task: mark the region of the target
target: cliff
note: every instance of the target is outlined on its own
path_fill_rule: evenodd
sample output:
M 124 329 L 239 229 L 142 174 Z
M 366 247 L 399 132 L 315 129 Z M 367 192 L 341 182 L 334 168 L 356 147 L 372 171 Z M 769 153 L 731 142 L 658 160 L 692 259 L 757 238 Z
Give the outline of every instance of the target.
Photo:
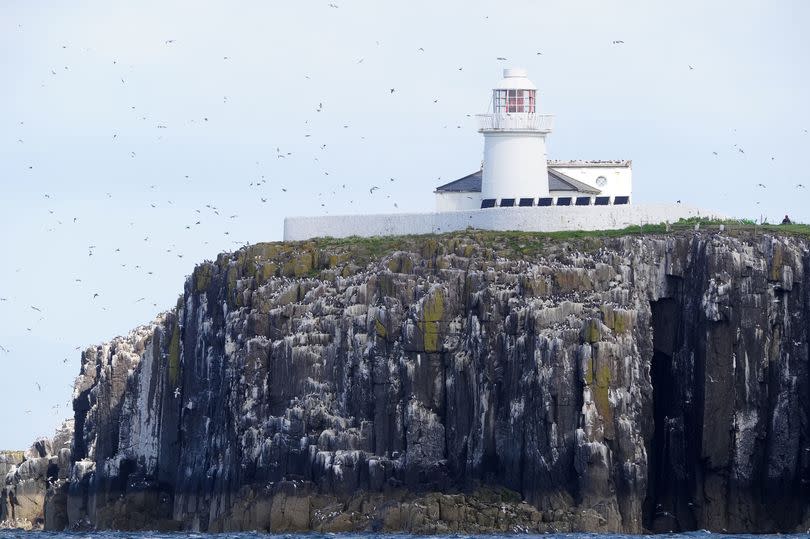
M 47 513 L 48 517 L 59 520 L 59 514 L 64 512 L 65 498 L 66 475 L 72 464 L 70 449 L 73 433 L 73 420 L 67 420 L 51 439 L 43 438 L 36 440 L 26 451 L 14 451 L 0 452 L 0 529 L 10 527 L 28 529 L 48 527 L 45 508 L 49 501 L 55 502 Z
M 64 482 L 45 508 L 48 526 L 141 529 L 249 530 L 568 531 L 630 532 L 704 529 L 755 532 L 791 531 L 810 528 L 810 376 L 808 372 L 808 333 L 810 329 L 810 241 L 805 235 L 704 231 L 612 237 L 559 238 L 537 234 L 467 232 L 436 236 L 259 244 L 199 265 L 188 279 L 176 308 L 126 336 L 85 351 L 74 392 L 75 430 Z

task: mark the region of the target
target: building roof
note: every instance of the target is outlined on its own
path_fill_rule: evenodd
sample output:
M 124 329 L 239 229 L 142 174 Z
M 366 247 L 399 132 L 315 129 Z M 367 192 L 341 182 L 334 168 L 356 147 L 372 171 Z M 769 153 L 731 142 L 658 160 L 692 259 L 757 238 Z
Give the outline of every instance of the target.
M 591 194 L 598 194 L 602 192 L 599 189 L 579 181 L 559 171 L 548 167 L 548 175 L 549 191 L 566 191 L 579 192 Z M 449 192 L 481 192 L 482 178 L 482 170 L 478 171 L 456 180 L 440 186 L 435 189 L 436 193 Z
M 482 170 L 478 171 L 456 180 L 443 185 L 436 188 L 435 192 L 480 192 L 482 183 Z
M 513 89 L 534 90 L 538 89 L 532 81 L 528 79 L 528 73 L 526 69 L 520 68 L 507 68 L 503 70 L 503 78 L 495 89 Z
M 597 188 L 577 180 L 563 173 L 548 167 L 549 187 L 549 191 L 572 191 L 593 194 L 598 194 L 602 192 Z

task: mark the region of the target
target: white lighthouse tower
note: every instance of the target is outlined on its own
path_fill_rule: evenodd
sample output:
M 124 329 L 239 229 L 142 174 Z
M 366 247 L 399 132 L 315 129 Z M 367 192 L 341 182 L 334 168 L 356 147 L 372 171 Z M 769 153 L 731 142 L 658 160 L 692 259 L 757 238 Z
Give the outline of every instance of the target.
M 546 144 L 546 136 L 551 132 L 553 116 L 539 114 L 535 85 L 527 78 L 527 70 L 518 68 L 508 68 L 503 71 L 504 77 L 493 91 L 492 100 L 492 114 L 479 114 L 479 132 L 483 133 L 485 141 L 481 189 L 482 207 L 522 205 L 520 199 L 535 199 L 549 196 Z
M 719 214 L 680 204 L 632 204 L 632 162 L 628 160 L 547 160 L 546 138 L 552 129 L 553 116 L 539 113 L 536 86 L 528 79 L 526 69 L 504 69 L 504 77 L 493 91 L 491 113 L 477 115 L 479 132 L 485 136 L 483 168 L 434 188 L 436 211 L 427 213 L 409 213 L 295 217 L 286 218 L 284 224 L 284 241 L 297 241 L 326 236 L 338 238 L 443 233 L 470 229 L 539 232 L 618 229 L 634 225 L 669 222 L 695 217 L 724 217 Z

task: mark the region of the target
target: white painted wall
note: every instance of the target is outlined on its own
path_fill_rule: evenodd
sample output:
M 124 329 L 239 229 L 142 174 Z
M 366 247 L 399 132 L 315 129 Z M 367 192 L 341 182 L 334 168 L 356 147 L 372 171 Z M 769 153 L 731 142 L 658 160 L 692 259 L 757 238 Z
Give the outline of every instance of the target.
M 603 191 L 599 196 L 629 196 L 632 205 L 632 171 L 630 167 L 570 167 L 548 166 L 576 179 Z M 482 198 L 513 198 L 513 195 L 498 197 L 484 197 L 481 193 L 469 192 L 460 193 L 456 192 L 435 192 L 436 211 L 458 211 L 479 209 Z M 531 192 L 525 197 L 535 199 L 545 196 L 554 198 L 556 203 L 556 197 L 598 196 L 570 191 L 551 191 L 546 194 L 538 194 L 537 184 L 542 182 L 536 182 Z M 596 181 L 599 176 L 606 177 L 607 183 L 603 186 L 598 186 Z
M 289 217 L 284 220 L 284 241 L 296 241 L 327 236 L 339 238 L 354 236 L 368 237 L 375 236 L 425 234 L 463 230 L 469 227 L 488 230 L 517 230 L 538 232 L 617 229 L 633 225 L 673 222 L 679 219 L 699 216 L 707 218 L 725 218 L 721 214 L 683 205 L 663 204 L 648 204 L 650 205 L 589 207 L 520 207 L 448 212 L 307 217 Z
M 632 204 L 632 170 L 630 166 L 624 167 L 558 167 L 553 165 L 549 167 L 577 180 L 597 188 L 603 192 L 599 196 L 629 196 Z M 604 176 L 608 182 L 603 186 L 598 186 L 596 181 L 599 176 Z
M 436 211 L 440 212 L 449 211 L 476 210 L 481 208 L 481 192 L 435 192 Z
M 537 198 L 549 195 L 547 181 L 538 181 L 539 178 L 547 178 L 546 132 L 516 132 L 484 131 L 484 156 L 481 199 L 491 199 L 531 197 Z

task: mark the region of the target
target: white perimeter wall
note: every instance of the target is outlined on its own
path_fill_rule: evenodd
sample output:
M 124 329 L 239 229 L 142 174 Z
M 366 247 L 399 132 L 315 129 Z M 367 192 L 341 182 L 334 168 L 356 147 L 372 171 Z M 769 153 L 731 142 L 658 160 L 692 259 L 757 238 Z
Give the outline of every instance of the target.
M 435 192 L 436 210 L 438 212 L 469 210 L 476 210 L 481 208 L 481 192 Z
M 688 217 L 723 218 L 721 214 L 683 205 L 663 204 L 646 204 L 648 205 L 583 207 L 519 207 L 447 212 L 305 217 L 289 217 L 284 220 L 284 241 L 304 240 L 316 237 L 382 236 L 439 233 L 462 230 L 469 227 L 488 230 L 513 230 L 543 232 L 581 230 L 601 230 L 622 228 L 632 225 L 672 222 Z

